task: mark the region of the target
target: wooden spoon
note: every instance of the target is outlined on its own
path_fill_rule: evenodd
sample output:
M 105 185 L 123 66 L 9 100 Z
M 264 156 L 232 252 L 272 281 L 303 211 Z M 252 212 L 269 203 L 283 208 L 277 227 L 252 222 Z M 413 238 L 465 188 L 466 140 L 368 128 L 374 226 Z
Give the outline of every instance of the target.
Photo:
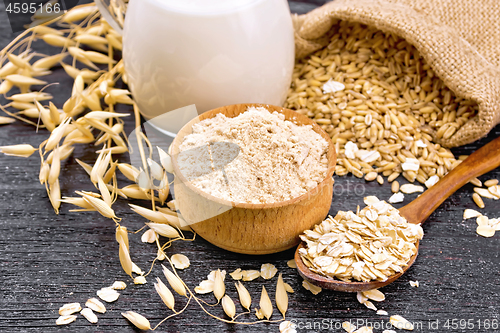
M 399 209 L 400 214 L 407 219 L 407 222 L 417 224 L 422 223 L 452 194 L 473 178 L 479 176 L 500 166 L 500 136 L 473 153 L 438 182 L 409 204 Z M 295 253 L 295 260 L 299 274 L 306 280 L 322 288 L 347 292 L 353 292 L 364 291 L 382 287 L 391 283 L 400 277 L 414 262 L 418 253 L 418 241 L 416 245 L 417 251 L 410 259 L 403 272 L 392 275 L 385 281 L 355 282 L 345 282 L 328 277 L 323 276 L 311 271 L 303 262 L 299 253 L 299 249 L 305 246 L 302 241 Z

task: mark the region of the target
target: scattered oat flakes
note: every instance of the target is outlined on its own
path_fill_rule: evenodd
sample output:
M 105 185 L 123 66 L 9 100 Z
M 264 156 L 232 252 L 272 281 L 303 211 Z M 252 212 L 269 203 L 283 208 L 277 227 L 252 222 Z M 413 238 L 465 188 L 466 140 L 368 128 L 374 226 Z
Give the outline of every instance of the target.
M 63 306 L 59 308 L 59 315 L 64 316 L 70 315 L 78 312 L 82 309 L 79 303 L 67 303 L 69 304 L 64 304 Z
M 181 269 L 181 270 L 189 267 L 190 265 L 190 261 L 188 257 L 182 254 L 175 254 L 171 256 L 171 260 L 176 269 Z
M 385 296 L 382 292 L 377 289 L 374 289 L 370 290 L 362 292 L 363 296 L 367 297 L 367 298 L 377 302 L 380 302 L 385 300 Z
M 388 202 L 392 204 L 395 203 L 399 203 L 404 201 L 404 194 L 401 192 L 396 192 L 398 193 L 394 193 L 389 199 Z
M 362 292 L 357 292 L 356 295 L 356 297 L 359 303 L 363 304 L 364 302 L 368 300 L 369 299 L 365 296 L 364 296 Z
M 95 298 L 91 298 L 86 301 L 85 306 L 91 309 L 96 312 L 101 313 L 105 313 L 106 311 L 104 304 L 97 299 Z
M 388 312 L 384 310 L 379 310 L 375 313 L 378 315 L 383 315 L 387 316 L 388 314 Z
M 292 260 L 287 261 L 287 266 L 291 268 L 297 268 L 296 264 L 295 259 L 290 259 Z
M 242 280 L 245 281 L 251 281 L 257 279 L 259 276 L 260 278 L 260 272 L 256 270 L 246 270 L 242 271 Z
M 374 280 L 385 281 L 389 276 L 402 271 L 416 251 L 415 243 L 423 237 L 423 231 L 420 225 L 411 224 L 406 221 L 393 206 L 372 196 L 364 198 L 368 206 L 364 208 L 356 214 L 351 211 L 347 212 L 341 211 L 334 217 L 330 216 L 311 230 L 307 230 L 299 237 L 305 242 L 306 246 L 300 249 L 299 253 L 304 263 L 310 270 L 322 275 L 345 281 L 350 281 L 354 280 L 366 282 Z
M 424 190 L 425 189 L 421 186 L 412 184 L 405 184 L 400 186 L 400 191 L 406 194 L 409 194 L 419 192 L 423 192 Z
M 481 236 L 489 238 L 489 237 L 493 237 L 495 233 L 495 228 L 489 225 L 479 225 L 476 230 L 477 234 L 481 235 Z
M 481 216 L 482 214 L 479 212 L 475 210 L 471 209 L 465 209 L 463 215 L 463 219 L 467 219 Z
M 77 316 L 75 315 L 61 315 L 56 321 L 56 325 L 65 325 L 69 324 L 73 322 L 77 319 Z
M 127 286 L 125 282 L 121 281 L 115 281 L 111 287 L 110 288 L 117 290 L 124 290 L 126 287 Z
M 302 285 L 306 290 L 308 290 L 315 295 L 319 294 L 322 290 L 323 289 L 319 287 L 310 283 L 309 281 L 305 280 L 303 280 Z
M 392 330 L 385 330 L 381 333 L 398 333 L 396 331 Z
M 115 301 L 119 298 L 120 294 L 115 290 L 111 288 L 107 287 L 103 288 L 98 291 L 97 292 L 98 297 L 105 301 L 106 302 L 110 303 Z
M 331 79 L 330 79 L 325 83 L 323 84 L 322 89 L 324 94 L 331 93 L 333 93 L 344 90 L 345 89 L 345 85 L 343 83 L 335 81 Z
M 356 326 L 350 322 L 349 321 L 345 321 L 342 323 L 342 327 L 346 332 L 351 333 L 355 331 L 356 330 Z
M 355 159 L 356 157 L 356 153 L 357 153 L 359 149 L 357 145 L 353 142 L 349 141 L 345 143 L 345 156 L 350 159 Z
M 143 233 L 141 237 L 141 241 L 145 243 L 153 243 L 156 241 L 157 237 L 157 236 L 156 232 L 152 229 L 148 229 Z
M 489 223 L 489 221 L 488 217 L 481 215 L 482 216 L 478 216 L 476 220 L 478 226 L 488 225 Z
M 296 329 L 295 331 L 296 326 L 295 324 L 289 321 L 284 321 L 280 323 L 279 327 L 280 333 L 296 333 Z
M 203 280 L 198 286 L 194 288 L 195 292 L 199 294 L 205 294 L 210 293 L 213 291 L 214 285 L 214 281 L 207 280 Z
M 499 185 L 496 185 L 488 187 L 488 191 L 496 198 L 493 199 L 497 200 L 500 199 L 500 187 Z
M 274 265 L 269 263 L 265 263 L 267 264 L 263 264 L 261 267 L 260 275 L 265 279 L 270 279 L 274 277 L 278 271 Z
M 135 277 L 133 281 L 134 281 L 134 284 L 139 285 L 146 284 L 147 282 L 145 277 L 143 276 L 139 276 Z
M 397 315 L 395 315 L 390 317 L 390 323 L 395 327 L 399 329 L 409 330 L 413 330 L 414 328 L 413 324 L 401 316 Z
M 427 188 L 429 188 L 433 186 L 439 181 L 439 177 L 436 175 L 432 175 L 434 176 L 429 177 L 429 179 L 424 183 Z
M 211 281 L 215 281 L 215 277 L 217 270 L 213 270 L 215 271 L 211 271 L 207 277 L 207 279 Z M 226 273 L 226 271 L 224 270 L 220 270 L 220 273 L 222 277 L 222 280 L 225 281 Z
M 228 274 L 234 279 L 232 280 L 241 280 L 243 276 L 241 268 L 237 268 L 236 270 L 231 273 Z
M 413 171 L 417 172 L 419 170 L 420 166 L 420 162 L 418 159 L 410 158 L 406 158 L 405 162 L 401 164 L 401 169 L 402 167 L 403 171 Z
M 366 306 L 368 308 L 372 310 L 377 311 L 377 310 L 376 306 L 370 301 L 368 300 L 362 303 L 362 304 Z
M 80 314 L 86 318 L 90 323 L 96 323 L 98 322 L 98 318 L 97 317 L 94 313 L 90 308 L 83 308 L 85 309 L 81 310 Z

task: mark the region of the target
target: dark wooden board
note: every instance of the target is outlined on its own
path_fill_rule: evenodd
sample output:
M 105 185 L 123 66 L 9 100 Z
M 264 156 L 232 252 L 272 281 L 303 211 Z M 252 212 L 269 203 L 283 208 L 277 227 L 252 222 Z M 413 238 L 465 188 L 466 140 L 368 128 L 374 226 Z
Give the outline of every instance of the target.
M 0 327 L 2 332 L 137 332 L 119 313 L 123 311 L 134 310 L 146 316 L 154 325 L 170 313 L 160 301 L 152 287 L 153 277 L 162 275 L 160 266 L 156 265 L 145 286 L 135 286 L 123 272 L 119 263 L 113 223 L 95 213 L 76 214 L 68 212 L 68 206 L 63 207 L 60 215 L 54 215 L 44 188 L 38 183 L 39 159 L 35 155 L 28 159 L 0 156 L 0 270 L 2 278 L 0 285 Z M 466 185 L 445 202 L 424 225 L 425 235 L 416 264 L 398 281 L 382 289 L 387 299 L 376 306 L 392 315 L 399 314 L 421 326 L 417 332 L 500 332 L 491 326 L 492 320 L 500 321 L 500 233 L 489 239 L 476 235 L 476 220 L 462 220 L 463 209 L 476 207 L 471 198 L 473 185 Z M 175 242 L 166 254 L 183 253 L 191 259 L 192 266 L 179 274 L 192 289 L 213 269 L 259 269 L 262 263 L 273 263 L 296 292 L 290 295 L 288 319 L 299 323 L 299 332 L 341 331 L 340 324 L 346 320 L 363 320 L 372 322 L 375 332 L 382 332 L 380 325 L 388 322 L 388 317 L 378 315 L 357 302 L 354 294 L 325 291 L 315 296 L 301 287 L 302 281 L 296 272 L 285 265 L 293 256 L 293 250 L 266 256 L 247 256 L 226 252 L 198 238 L 193 242 Z M 110 285 L 114 280 L 125 280 L 129 286 L 115 303 L 107 304 L 108 312 L 99 316 L 99 323 L 93 326 L 80 316 L 76 322 L 66 327 L 55 327 L 58 308 L 69 301 L 83 303 L 102 287 Z M 223 323 L 209 317 L 193 301 L 186 312 L 163 324 L 158 332 L 278 332 L 278 323 L 239 326 Z M 388 198 L 391 193 L 389 184 L 379 185 L 349 176 L 336 178 L 336 189 L 331 211 L 353 209 L 362 204 L 362 196 L 370 195 Z M 92 188 L 85 173 L 75 162 L 74 157 L 90 162 L 95 159 L 94 147 L 86 146 L 77 148 L 73 156 L 63 164 L 62 193 L 69 196 L 76 190 Z M 27 143 L 36 146 L 48 136 L 44 129 L 36 133 L 32 127 L 18 122 L 0 128 L 0 145 Z M 137 235 L 131 237 L 132 258 L 145 270 L 150 264 L 155 251 L 151 245 L 142 243 Z M 62 84 L 47 91 L 54 93 L 56 104 L 60 105 L 70 93 L 72 83 L 57 69 L 49 80 L 62 80 Z M 253 298 L 253 307 L 257 306 L 262 285 L 266 286 L 274 303 L 275 278 L 269 281 L 259 280 L 245 283 Z M 123 201 L 117 204 L 116 210 L 126 226 L 132 230 L 142 228 L 144 220 L 132 214 Z M 1 49 L 13 38 L 2 2 L 0 6 L 0 45 Z M 468 154 L 500 134 L 500 127 L 496 127 L 487 138 L 452 151 L 457 155 Z M 325 1 L 290 2 L 293 12 L 304 13 Z M 485 199 L 486 207 L 482 212 L 489 217 L 500 217 L 499 201 Z M 445 327 L 445 321 L 471 319 L 471 329 Z M 500 170 L 496 169 L 480 179 L 500 178 Z M 235 288 L 228 277 L 227 292 L 235 300 Z M 36 43 L 36 50 L 48 53 L 56 50 Z M 408 280 L 419 280 L 420 288 L 411 288 Z M 209 308 L 216 315 L 223 316 L 221 308 Z M 176 296 L 177 310 L 186 301 Z M 429 326 L 439 320 L 439 330 Z M 211 303 L 214 296 L 201 296 Z M 272 319 L 280 319 L 276 309 Z M 488 319 L 490 323 L 490 329 L 483 327 Z M 254 315 L 241 318 L 254 320 Z M 416 196 L 407 196 L 406 203 Z M 128 121 L 128 132 L 133 128 Z

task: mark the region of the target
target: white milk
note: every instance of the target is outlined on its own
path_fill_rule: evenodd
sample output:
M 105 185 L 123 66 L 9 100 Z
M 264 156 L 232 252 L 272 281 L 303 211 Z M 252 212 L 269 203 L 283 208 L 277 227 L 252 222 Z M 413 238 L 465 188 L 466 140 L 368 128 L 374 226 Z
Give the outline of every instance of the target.
M 130 0 L 124 27 L 124 44 L 123 57 L 131 91 L 144 116 L 148 119 L 194 103 L 199 113 L 221 106 L 240 103 L 262 103 L 282 105 L 290 84 L 294 61 L 294 40 L 292 23 L 287 2 L 283 0 Z M 184 124 L 175 124 L 175 118 L 171 124 L 164 124 L 171 131 Z

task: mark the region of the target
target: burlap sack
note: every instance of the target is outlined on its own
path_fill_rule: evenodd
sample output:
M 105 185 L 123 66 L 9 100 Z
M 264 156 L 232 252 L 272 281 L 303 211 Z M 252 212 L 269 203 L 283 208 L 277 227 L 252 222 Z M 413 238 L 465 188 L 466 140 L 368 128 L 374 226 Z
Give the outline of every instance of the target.
M 450 138 L 441 142 L 442 146 L 453 147 L 463 145 L 474 141 L 486 135 L 496 124 L 500 123 L 500 32 L 498 22 L 500 18 L 500 0 L 335 0 L 304 15 L 294 17 L 297 59 L 303 57 L 325 46 L 328 42 L 327 34 L 332 26 L 339 20 L 345 20 L 362 23 L 402 37 L 415 46 L 436 73 L 456 95 L 477 102 L 479 106 L 479 113 L 465 124 Z

